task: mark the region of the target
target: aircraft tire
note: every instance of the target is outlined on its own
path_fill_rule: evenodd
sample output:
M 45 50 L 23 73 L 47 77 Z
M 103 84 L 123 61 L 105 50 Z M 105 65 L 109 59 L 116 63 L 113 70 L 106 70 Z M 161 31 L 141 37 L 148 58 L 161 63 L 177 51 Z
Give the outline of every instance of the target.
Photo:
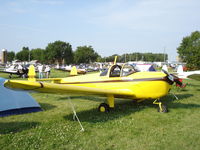
M 160 107 L 158 107 L 158 112 L 163 113 L 167 113 L 168 111 L 167 106 L 163 104 L 161 105 L 162 109 L 162 111 L 161 111 Z
M 101 103 L 98 108 L 98 111 L 101 112 L 109 112 L 110 110 L 109 105 L 105 103 Z

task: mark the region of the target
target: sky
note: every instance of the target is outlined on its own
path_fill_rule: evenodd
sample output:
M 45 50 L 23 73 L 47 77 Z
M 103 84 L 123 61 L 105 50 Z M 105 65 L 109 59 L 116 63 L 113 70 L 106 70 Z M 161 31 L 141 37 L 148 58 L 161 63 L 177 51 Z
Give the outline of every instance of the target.
M 190 35 L 194 31 L 200 31 L 200 0 L 0 0 L 0 49 L 6 48 L 9 51 L 13 51 L 18 52 L 25 46 L 30 49 L 37 48 L 45 48 L 48 44 L 58 40 L 64 41 L 70 43 L 74 51 L 77 46 L 91 45 L 97 53 L 103 56 L 109 56 L 115 54 L 119 54 L 139 52 L 143 53 L 147 52 L 158 53 L 168 53 L 170 62 L 176 60 L 177 52 L 176 48 L 179 46 L 183 38 Z

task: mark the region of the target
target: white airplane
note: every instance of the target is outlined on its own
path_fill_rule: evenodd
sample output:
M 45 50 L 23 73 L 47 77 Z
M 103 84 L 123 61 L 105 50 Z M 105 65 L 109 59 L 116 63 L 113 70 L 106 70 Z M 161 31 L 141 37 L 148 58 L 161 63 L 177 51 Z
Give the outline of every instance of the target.
M 0 71 L 1 73 L 5 73 L 9 74 L 9 78 L 12 78 L 13 73 L 14 74 L 20 76 L 18 77 L 23 77 L 21 76 L 27 77 L 28 71 L 28 67 L 23 67 L 20 65 L 13 65 L 7 68 L 5 68 L 5 69 Z
M 188 72 L 183 71 L 183 66 L 181 65 L 179 65 L 177 69 L 177 74 L 179 75 L 176 75 L 180 78 L 187 79 L 188 77 L 189 76 L 195 74 L 200 74 L 200 70 L 192 71 L 186 71 Z

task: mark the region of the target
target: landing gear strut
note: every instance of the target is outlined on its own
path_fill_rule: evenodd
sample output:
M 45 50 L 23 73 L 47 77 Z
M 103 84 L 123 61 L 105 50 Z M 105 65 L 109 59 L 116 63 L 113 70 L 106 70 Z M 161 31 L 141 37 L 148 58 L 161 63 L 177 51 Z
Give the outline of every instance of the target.
M 160 99 L 157 99 L 152 103 L 155 104 L 159 105 L 158 110 L 158 112 L 164 113 L 168 112 L 167 107 L 166 105 L 162 104 L 163 103 L 158 100 Z

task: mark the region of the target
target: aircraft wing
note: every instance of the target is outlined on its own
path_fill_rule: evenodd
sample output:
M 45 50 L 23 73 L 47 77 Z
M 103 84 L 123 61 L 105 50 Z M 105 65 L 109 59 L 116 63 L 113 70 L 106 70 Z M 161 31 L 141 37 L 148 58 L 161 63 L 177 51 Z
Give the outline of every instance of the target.
M 61 78 L 45 78 L 41 79 L 37 79 L 37 81 L 59 81 L 63 79 Z
M 46 93 L 53 93 L 71 95 L 78 94 L 82 94 L 87 95 L 85 94 L 94 95 L 104 96 L 113 95 L 116 97 L 133 97 L 134 95 L 133 91 L 132 91 L 128 89 L 107 89 L 88 87 L 71 85 L 67 84 L 61 84 L 42 82 L 38 82 L 19 80 L 6 80 L 4 84 L 5 87 L 13 89 L 20 90 L 34 91 Z
M 14 74 L 18 74 L 18 72 L 16 71 L 0 71 L 2 73 Z

